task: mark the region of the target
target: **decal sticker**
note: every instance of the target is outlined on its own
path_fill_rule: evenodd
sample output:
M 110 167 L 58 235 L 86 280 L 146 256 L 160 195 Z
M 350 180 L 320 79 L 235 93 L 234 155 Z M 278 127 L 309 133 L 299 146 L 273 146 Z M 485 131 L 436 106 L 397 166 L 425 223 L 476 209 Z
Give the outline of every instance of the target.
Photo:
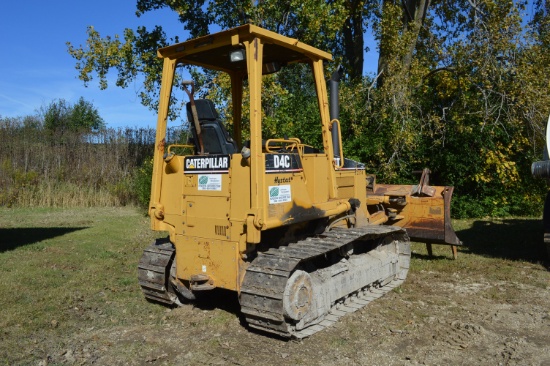
M 198 175 L 198 191 L 222 191 L 222 174 L 209 174 L 207 175 Z
M 274 184 L 291 183 L 293 179 L 292 175 L 291 177 L 281 177 L 277 176 L 274 179 Z
M 292 202 L 291 191 L 291 185 L 281 185 L 279 186 L 268 186 L 269 200 L 269 204 L 275 204 L 287 202 Z
M 267 154 L 265 155 L 266 173 L 292 172 L 299 172 L 303 171 L 300 159 L 298 154 L 284 154 Z
M 212 155 L 210 156 L 189 156 L 185 157 L 184 164 L 184 173 L 187 174 L 210 173 L 228 173 L 230 165 L 230 155 Z

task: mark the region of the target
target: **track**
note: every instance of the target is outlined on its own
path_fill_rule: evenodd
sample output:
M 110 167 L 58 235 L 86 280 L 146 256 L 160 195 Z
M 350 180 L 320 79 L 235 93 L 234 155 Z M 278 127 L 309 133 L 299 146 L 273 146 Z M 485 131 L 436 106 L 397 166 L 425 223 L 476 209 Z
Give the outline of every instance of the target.
M 335 323 L 340 317 L 357 310 L 401 284 L 406 278 L 410 260 L 410 246 L 408 237 L 404 229 L 388 226 L 369 226 L 355 229 L 336 229 L 313 238 L 309 238 L 282 248 L 273 248 L 259 255 L 248 268 L 241 289 L 240 297 L 241 309 L 250 327 L 285 337 L 302 338 L 309 336 Z
M 158 240 L 145 249 L 138 265 L 138 280 L 144 294 L 147 299 L 155 302 L 159 302 L 170 305 L 178 303 L 178 299 L 171 287 L 167 288 L 169 283 L 168 278 L 172 264 L 175 250 L 172 244 L 166 240 Z

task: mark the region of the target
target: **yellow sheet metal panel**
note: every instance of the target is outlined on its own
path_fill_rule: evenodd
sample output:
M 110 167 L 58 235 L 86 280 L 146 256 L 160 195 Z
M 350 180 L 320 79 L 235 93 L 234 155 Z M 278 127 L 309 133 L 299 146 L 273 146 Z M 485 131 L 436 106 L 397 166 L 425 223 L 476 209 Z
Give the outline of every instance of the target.
M 230 210 L 229 217 L 231 237 L 235 238 L 244 233 L 245 222 L 251 206 L 250 175 L 250 168 L 247 161 L 239 154 L 234 154 L 231 161 L 230 178 Z
M 326 173 L 327 161 L 331 159 L 326 154 L 304 154 L 302 158 L 302 164 L 304 168 L 304 172 L 306 181 L 306 185 L 309 195 L 313 203 L 318 203 L 326 201 L 328 194 L 328 187 L 329 181 Z
M 340 170 L 336 172 L 336 179 L 338 190 L 338 198 L 353 198 L 361 200 L 362 204 L 366 204 L 366 176 L 365 171 L 361 169 L 353 170 Z
M 186 195 L 181 206 L 185 208 L 185 212 L 182 218 L 182 234 L 207 238 L 226 239 L 230 239 L 229 220 L 230 204 L 228 199 L 217 197 L 206 196 Z
M 208 276 L 213 286 L 227 289 L 235 291 L 239 290 L 239 269 L 242 265 L 242 261 L 239 252 L 239 243 L 234 241 L 208 239 L 204 238 L 184 235 L 177 235 L 175 244 L 176 250 L 177 277 L 188 282 L 195 275 L 204 275 Z

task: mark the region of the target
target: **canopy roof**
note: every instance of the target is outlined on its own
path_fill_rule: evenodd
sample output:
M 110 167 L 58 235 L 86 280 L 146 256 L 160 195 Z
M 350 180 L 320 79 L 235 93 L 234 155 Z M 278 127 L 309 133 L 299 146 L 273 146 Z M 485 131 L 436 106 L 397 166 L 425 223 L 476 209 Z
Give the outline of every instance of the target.
M 296 62 L 308 62 L 312 60 L 332 60 L 332 54 L 317 49 L 292 38 L 286 37 L 251 24 L 248 24 L 231 29 L 159 49 L 158 57 L 174 59 L 180 62 L 228 72 L 233 71 L 244 71 L 247 63 L 241 62 L 230 62 L 230 52 L 243 47 L 241 43 L 260 38 L 264 46 L 263 63 L 277 62 L 283 65 Z

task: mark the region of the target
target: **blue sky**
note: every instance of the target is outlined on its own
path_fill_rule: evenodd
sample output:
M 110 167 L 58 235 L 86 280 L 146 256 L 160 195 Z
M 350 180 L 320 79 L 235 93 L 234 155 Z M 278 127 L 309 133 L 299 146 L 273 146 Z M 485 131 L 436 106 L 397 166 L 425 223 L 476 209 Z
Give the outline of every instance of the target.
M 85 43 L 87 26 L 92 25 L 104 36 L 108 35 L 121 34 L 124 28 L 135 28 L 139 25 L 150 27 L 159 24 L 165 27 L 168 35 L 179 33 L 181 38 L 187 38 L 183 34 L 183 27 L 177 22 L 177 15 L 169 11 L 155 11 L 138 18 L 135 14 L 135 1 L 125 1 L 99 0 L 88 2 L 63 0 L 43 1 L 8 1 L 3 3 L 0 13 L 0 48 L 2 52 L 0 59 L 0 117 L 12 117 L 32 115 L 42 106 L 46 106 L 55 99 L 64 99 L 72 103 L 76 102 L 81 96 L 94 104 L 109 127 L 154 127 L 156 122 L 155 112 L 149 110 L 141 105 L 137 93 L 140 87 L 139 82 L 124 89 L 111 85 L 105 90 L 100 90 L 94 81 L 86 88 L 77 77 L 77 72 L 74 67 L 75 61 L 67 52 L 66 42 L 70 41 L 75 46 Z M 109 76 L 114 78 L 117 74 L 113 73 Z
M 0 8 L 0 48 L 2 52 L 0 59 L 0 117 L 19 117 L 35 114 L 42 106 L 46 106 L 55 99 L 64 99 L 72 103 L 83 97 L 97 108 L 109 127 L 154 127 L 156 123 L 156 113 L 141 105 L 137 93 L 142 85 L 137 82 L 125 89 L 118 88 L 112 82 L 106 90 L 100 90 L 96 82 L 92 81 L 87 88 L 77 77 L 77 72 L 74 67 L 75 61 L 67 52 L 66 41 L 76 46 L 86 43 L 86 27 L 92 25 L 103 36 L 119 34 L 126 28 L 134 29 L 139 25 L 145 25 L 148 29 L 158 24 L 163 27 L 168 37 L 178 36 L 183 40 L 188 37 L 174 12 L 163 10 L 150 12 L 138 18 L 135 14 L 135 1 L 99 0 L 88 2 L 64 0 L 32 1 L 5 1 Z M 374 45 L 370 45 L 371 51 L 366 55 L 376 64 L 377 53 Z M 111 72 L 108 79 L 114 80 L 117 72 Z

